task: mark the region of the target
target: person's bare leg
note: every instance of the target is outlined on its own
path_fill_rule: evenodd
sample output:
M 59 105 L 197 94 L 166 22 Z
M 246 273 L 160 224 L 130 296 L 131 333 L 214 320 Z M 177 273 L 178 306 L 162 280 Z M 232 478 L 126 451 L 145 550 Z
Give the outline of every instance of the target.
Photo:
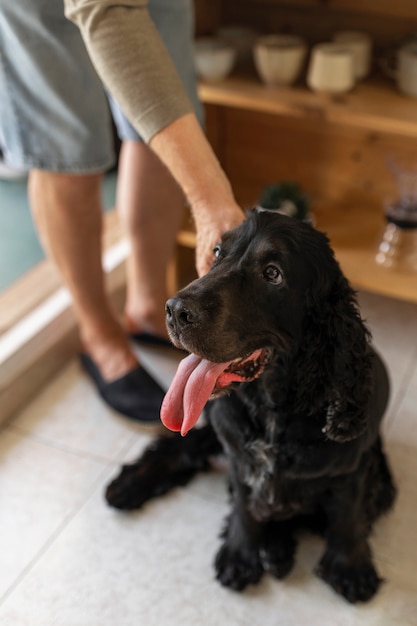
M 131 251 L 127 265 L 127 296 L 125 309 L 128 330 L 149 332 L 162 337 L 168 336 L 165 325 L 165 303 L 167 299 L 167 268 L 173 253 L 177 233 L 182 223 L 185 203 L 183 193 L 166 168 L 147 145 L 131 140 L 123 142 L 120 155 L 117 197 L 117 206 L 130 243 Z
M 99 368 L 103 377 L 110 381 L 122 376 L 138 364 L 132 352 L 124 332 L 115 314 L 112 310 L 105 290 L 101 259 L 101 237 L 102 225 L 101 202 L 101 174 L 76 175 L 34 170 L 29 175 L 29 196 L 31 206 L 41 240 L 48 254 L 52 258 L 72 296 L 74 309 L 79 325 L 81 340 L 85 349 Z

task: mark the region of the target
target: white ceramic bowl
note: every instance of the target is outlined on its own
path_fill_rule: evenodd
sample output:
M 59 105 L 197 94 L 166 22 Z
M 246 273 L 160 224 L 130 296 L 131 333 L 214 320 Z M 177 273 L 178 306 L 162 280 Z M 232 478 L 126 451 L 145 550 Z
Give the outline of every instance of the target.
M 292 35 L 277 34 L 263 36 L 257 39 L 253 50 L 256 69 L 262 81 L 269 85 L 285 86 L 294 83 L 298 77 L 301 71 L 307 51 L 307 46 L 304 40 L 298 36 Z
M 196 40 L 194 50 L 195 67 L 198 75 L 205 80 L 219 80 L 229 75 L 233 68 L 236 58 L 236 50 L 230 45 L 218 39 L 209 37 Z

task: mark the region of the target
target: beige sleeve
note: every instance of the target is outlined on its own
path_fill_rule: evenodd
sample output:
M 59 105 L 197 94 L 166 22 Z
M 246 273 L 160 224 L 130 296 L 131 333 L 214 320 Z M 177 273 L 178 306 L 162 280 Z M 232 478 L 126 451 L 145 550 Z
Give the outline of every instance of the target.
M 151 138 L 163 128 L 193 109 L 166 49 L 147 10 L 147 0 L 64 0 L 66 16 L 78 26 L 92 61 L 103 83 L 117 100 L 125 114 L 144 140 L 149 142 Z

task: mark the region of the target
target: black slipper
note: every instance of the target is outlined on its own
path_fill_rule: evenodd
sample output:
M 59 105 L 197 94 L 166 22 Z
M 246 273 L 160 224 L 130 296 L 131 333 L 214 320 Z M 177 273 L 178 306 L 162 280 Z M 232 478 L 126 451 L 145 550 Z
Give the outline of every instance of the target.
M 105 381 L 96 365 L 88 354 L 82 353 L 80 358 L 83 366 L 95 384 L 100 395 L 111 408 L 133 420 L 144 423 L 158 422 L 160 418 L 160 408 L 165 393 L 150 375 L 139 365 L 125 375 L 111 382 Z
M 158 346 L 169 347 L 173 348 L 174 347 L 170 340 L 147 332 L 139 332 L 137 333 L 130 333 L 130 337 L 134 340 L 145 344 Z

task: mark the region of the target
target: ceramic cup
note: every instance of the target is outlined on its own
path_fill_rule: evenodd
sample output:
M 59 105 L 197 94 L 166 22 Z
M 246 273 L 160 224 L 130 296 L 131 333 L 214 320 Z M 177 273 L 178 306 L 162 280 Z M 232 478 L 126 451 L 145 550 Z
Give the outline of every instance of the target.
M 295 82 L 299 75 L 303 65 L 307 50 L 307 45 L 303 39 L 294 35 L 285 35 L 278 34 L 259 37 L 256 41 L 253 49 L 255 66 L 262 81 L 268 85 L 282 86 L 286 86 Z
M 349 48 L 337 43 L 322 43 L 313 47 L 308 70 L 307 83 L 312 90 L 320 92 L 337 93 L 343 93 L 349 91 L 354 86 L 355 82 L 353 54 Z
M 397 52 L 397 63 L 396 78 L 398 89 L 407 95 L 414 97 L 417 97 L 417 41 L 403 45 Z
M 366 78 L 369 74 L 371 69 L 372 55 L 372 38 L 366 33 L 358 31 L 339 31 L 334 34 L 333 39 L 334 42 L 349 48 L 353 54 L 354 75 L 356 80 L 360 80 Z

